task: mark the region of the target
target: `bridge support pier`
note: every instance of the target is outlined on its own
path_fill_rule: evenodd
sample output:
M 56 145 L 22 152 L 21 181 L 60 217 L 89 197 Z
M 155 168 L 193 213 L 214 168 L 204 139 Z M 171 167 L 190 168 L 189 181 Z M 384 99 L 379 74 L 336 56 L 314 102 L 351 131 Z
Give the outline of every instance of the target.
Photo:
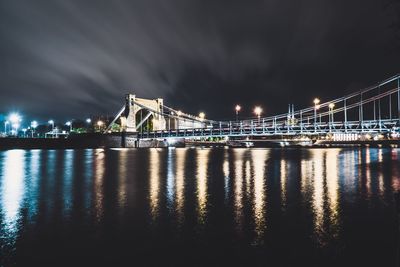
M 148 120 L 152 117 L 153 130 L 166 130 L 166 121 L 162 114 L 163 112 L 163 99 L 159 98 L 155 99 L 148 99 L 138 98 L 133 94 L 126 94 L 125 105 L 125 110 L 123 118 L 121 121 L 123 131 L 128 132 L 137 132 L 138 125 L 136 119 L 136 115 L 140 110 L 144 109 L 148 109 L 149 113 L 145 120 Z M 143 124 L 144 121 L 139 122 Z

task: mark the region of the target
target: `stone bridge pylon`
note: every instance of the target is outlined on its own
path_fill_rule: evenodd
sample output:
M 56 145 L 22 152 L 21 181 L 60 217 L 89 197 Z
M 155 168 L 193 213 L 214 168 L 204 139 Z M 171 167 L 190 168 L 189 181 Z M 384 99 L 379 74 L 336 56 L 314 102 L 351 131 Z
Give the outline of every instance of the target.
M 125 105 L 123 113 L 121 115 L 121 125 L 122 131 L 127 132 L 137 132 L 143 124 L 149 120 L 151 120 L 153 131 L 164 130 L 166 129 L 166 121 L 163 115 L 163 98 L 151 99 L 138 98 L 133 94 L 127 94 L 125 100 Z M 142 110 L 147 112 L 142 117 L 137 116 Z

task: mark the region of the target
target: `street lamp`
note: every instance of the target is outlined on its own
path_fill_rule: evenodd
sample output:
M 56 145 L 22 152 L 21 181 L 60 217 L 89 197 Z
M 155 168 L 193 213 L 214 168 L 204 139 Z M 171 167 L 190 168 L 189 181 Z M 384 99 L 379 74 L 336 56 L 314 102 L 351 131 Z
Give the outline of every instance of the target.
M 240 105 L 236 105 L 235 107 L 236 117 L 236 121 L 238 121 L 238 116 L 241 109 L 241 106 Z
M 14 128 L 15 134 L 16 135 L 18 135 L 18 129 L 20 125 L 20 123 L 22 120 L 20 115 L 16 113 L 13 113 L 9 115 L 9 119 L 8 120 L 10 121 L 12 128 L 13 130 Z
M 329 116 L 330 127 L 331 129 L 331 125 L 334 123 L 334 119 L 333 110 L 335 106 L 335 104 L 334 103 L 330 103 L 328 107 L 329 107 Z
M 258 118 L 258 122 L 260 122 L 260 117 L 262 112 L 262 108 L 260 106 L 256 106 L 254 109 L 254 113 Z
M 100 132 L 102 126 L 104 125 L 104 122 L 100 120 L 98 122 L 97 120 L 97 125 Z
M 23 137 L 25 138 L 26 137 L 26 133 L 27 129 L 25 128 L 22 129 L 23 133 Z
M 335 106 L 335 104 L 334 103 L 330 103 L 329 106 L 329 111 L 332 112 L 332 116 L 333 114 L 333 110 Z M 333 120 L 333 115 L 332 118 Z
M 316 133 L 317 129 L 317 109 L 319 109 L 319 105 L 320 101 L 318 98 L 315 98 L 313 102 L 314 104 L 314 130 Z
M 54 137 L 54 120 L 49 120 L 48 123 L 52 125 L 52 137 Z
M 203 121 L 205 118 L 205 113 L 204 112 L 200 112 L 199 115 L 200 120 Z
M 68 126 L 69 126 L 70 129 L 69 130 L 70 134 L 72 131 L 72 122 L 71 121 L 67 121 L 65 125 Z
M 4 123 L 4 134 L 7 135 L 7 126 L 9 123 L 9 122 L 7 119 Z
M 34 133 L 38 125 L 37 121 L 32 121 L 31 124 L 31 130 L 32 128 L 31 132 L 32 138 L 34 137 Z
M 86 123 L 90 124 L 91 123 L 91 119 L 89 118 L 87 118 L 86 121 Z

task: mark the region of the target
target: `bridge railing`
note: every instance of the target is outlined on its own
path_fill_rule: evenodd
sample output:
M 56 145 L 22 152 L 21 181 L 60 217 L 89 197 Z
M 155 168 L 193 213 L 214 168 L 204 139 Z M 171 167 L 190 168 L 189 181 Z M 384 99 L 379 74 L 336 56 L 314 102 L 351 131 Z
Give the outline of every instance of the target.
M 143 139 L 175 138 L 218 137 L 253 136 L 263 135 L 267 136 L 278 135 L 315 135 L 339 133 L 391 133 L 395 128 L 398 132 L 399 123 L 398 120 L 392 120 L 387 119 L 379 121 L 377 120 L 357 121 L 350 121 L 346 124 L 342 121 L 333 123 L 323 122 L 319 123 L 316 125 L 309 123 L 290 125 L 281 123 L 275 125 L 269 124 L 254 124 L 250 126 L 234 127 L 208 128 L 187 129 L 149 132 L 138 134 L 138 138 Z

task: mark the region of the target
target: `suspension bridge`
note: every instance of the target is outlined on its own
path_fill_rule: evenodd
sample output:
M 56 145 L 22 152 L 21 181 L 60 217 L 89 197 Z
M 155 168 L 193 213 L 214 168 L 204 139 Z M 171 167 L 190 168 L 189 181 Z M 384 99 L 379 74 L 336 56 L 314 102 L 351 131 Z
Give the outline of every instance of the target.
M 122 132 L 133 135 L 138 140 L 161 140 L 168 141 L 178 138 L 187 140 L 211 138 L 219 138 L 227 140 L 244 140 L 266 138 L 273 140 L 315 140 L 350 141 L 376 140 L 381 138 L 390 139 L 398 139 L 400 122 L 400 74 L 392 77 L 367 88 L 362 89 L 356 92 L 328 101 L 322 102 L 318 99 L 314 99 L 313 105 L 306 108 L 295 110 L 294 105 L 289 104 L 288 112 L 266 117 L 258 117 L 240 120 L 213 120 L 200 116 L 185 113 L 178 109 L 164 105 L 163 99 L 150 99 L 138 98 L 132 94 L 126 95 L 125 103 L 104 132 L 110 134 L 113 124 L 119 121 Z

